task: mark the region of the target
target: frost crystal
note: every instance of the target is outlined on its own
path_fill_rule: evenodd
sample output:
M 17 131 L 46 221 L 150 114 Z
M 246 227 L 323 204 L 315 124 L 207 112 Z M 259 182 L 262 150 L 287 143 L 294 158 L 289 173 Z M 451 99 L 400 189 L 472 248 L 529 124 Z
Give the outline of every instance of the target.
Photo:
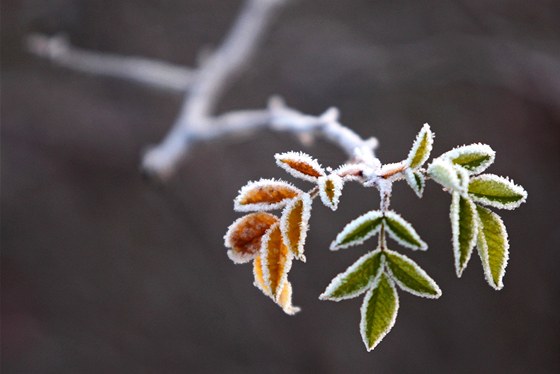
M 334 211 L 337 209 L 340 197 L 342 193 L 342 189 L 344 185 L 344 182 L 342 178 L 336 174 L 330 174 L 332 175 L 320 177 L 318 180 L 319 194 L 324 205 L 328 207 Z
M 234 210 L 242 212 L 251 211 L 262 211 L 278 209 L 283 207 L 292 199 L 302 194 L 303 192 L 291 184 L 282 180 L 266 179 L 261 179 L 258 181 L 250 182 L 242 188 L 234 201 Z
M 294 177 L 312 182 L 316 182 L 318 178 L 325 175 L 325 172 L 317 160 L 306 154 L 301 152 L 295 152 L 292 151 L 275 155 L 276 163 L 287 172 Z

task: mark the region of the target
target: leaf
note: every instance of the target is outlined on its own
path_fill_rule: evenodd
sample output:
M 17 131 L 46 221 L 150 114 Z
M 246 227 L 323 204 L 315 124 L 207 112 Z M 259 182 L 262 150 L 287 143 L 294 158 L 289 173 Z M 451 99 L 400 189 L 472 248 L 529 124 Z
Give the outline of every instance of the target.
M 324 300 L 338 301 L 351 298 L 358 296 L 367 290 L 381 273 L 383 269 L 383 257 L 379 249 L 368 253 L 360 258 L 342 273 L 333 278 L 319 299 Z
M 478 252 L 481 259 L 486 279 L 494 289 L 499 290 L 503 288 L 503 279 L 509 256 L 509 247 L 507 231 L 503 222 L 499 216 L 488 209 L 477 205 L 479 231 L 477 245 Z
M 313 182 L 316 182 L 318 178 L 325 175 L 325 172 L 318 162 L 310 156 L 301 152 L 285 152 L 287 153 L 276 154 L 275 157 L 277 165 L 281 167 L 291 175 L 297 178 Z
M 406 221 L 394 211 L 386 211 L 384 217 L 385 227 L 390 236 L 402 246 L 415 250 L 427 250 L 427 245 L 419 236 L 410 223 Z
M 450 215 L 452 231 L 452 238 L 455 262 L 455 267 L 458 278 L 460 278 L 469 261 L 476 242 L 478 230 L 478 225 L 476 207 L 472 200 L 461 196 L 458 192 L 454 192 L 452 196 L 452 202 L 450 210 Z
M 361 308 L 361 317 L 360 330 L 363 341 L 368 351 L 373 350 L 393 327 L 397 316 L 399 305 L 398 295 L 393 282 L 388 278 L 386 274 L 382 274 L 376 281 L 364 298 Z
M 433 279 L 417 264 L 409 258 L 396 252 L 389 250 L 385 250 L 385 254 L 387 259 L 386 264 L 391 276 L 400 288 L 414 295 L 429 298 L 439 298 L 441 295 L 441 291 L 439 287 Z
M 239 211 L 258 211 L 278 209 L 286 205 L 292 199 L 302 194 L 303 192 L 289 183 L 284 181 L 271 179 L 262 179 L 258 181 L 250 182 L 241 189 L 237 197 L 234 201 L 234 210 Z
M 421 198 L 423 194 L 425 186 L 425 178 L 423 174 L 417 171 L 413 171 L 410 169 L 406 169 L 404 173 L 406 180 L 408 184 L 419 198 Z
M 491 174 L 483 174 L 471 179 L 468 188 L 468 193 L 475 202 L 501 209 L 506 209 L 511 210 L 520 206 L 527 198 L 527 193 L 524 188 L 518 185 L 506 178 Z
M 452 164 L 449 160 L 438 158 L 432 162 L 428 168 L 428 173 L 433 180 L 441 185 L 446 188 L 451 190 L 455 190 L 463 192 L 465 189 L 465 181 L 463 173 L 461 173 L 459 167 Z
M 378 233 L 380 231 L 383 215 L 380 211 L 376 210 L 365 213 L 349 223 L 344 228 L 337 236 L 335 240 L 331 243 L 330 250 L 336 250 L 352 246 L 361 244 L 371 237 Z
M 291 201 L 283 210 L 280 223 L 280 227 L 284 243 L 297 259 L 305 262 L 304 250 L 304 246 L 307 234 L 308 226 L 310 215 L 312 201 L 308 193 L 303 193 L 301 196 Z
M 276 301 L 283 285 L 287 278 L 287 276 L 292 264 L 292 257 L 287 247 L 283 242 L 279 224 L 274 224 L 262 238 L 262 244 L 260 254 L 262 265 L 263 282 L 269 290 L 274 300 Z
M 239 264 L 248 262 L 255 257 L 261 246 L 261 238 L 270 227 L 278 221 L 278 218 L 274 215 L 262 212 L 257 212 L 246 215 L 236 220 L 229 227 L 224 239 L 224 243 L 227 248 L 231 248 L 227 253 L 229 258 L 235 263 Z
M 490 166 L 495 161 L 495 151 L 488 145 L 478 143 L 480 144 L 474 144 L 457 147 L 443 154 L 440 158 L 445 158 L 449 160 L 453 163 L 461 166 L 467 170 L 471 174 L 476 174 L 480 173 Z
M 318 180 L 319 194 L 324 205 L 335 211 L 338 205 L 344 183 L 343 179 L 339 176 L 335 174 L 330 174 L 332 175 L 320 177 Z
M 277 303 L 283 310 L 286 314 L 291 315 L 298 313 L 301 309 L 298 307 L 292 305 L 292 287 L 290 282 L 286 280 L 279 295 Z
M 429 126 L 426 122 L 418 134 L 409 153 L 407 158 L 406 163 L 410 168 L 414 170 L 420 167 L 426 162 L 430 155 L 432 149 L 434 136 Z
M 254 257 L 253 266 L 253 272 L 255 280 L 254 285 L 259 289 L 267 296 L 272 297 L 271 291 L 269 287 L 266 283 L 264 279 L 264 275 L 261 256 Z

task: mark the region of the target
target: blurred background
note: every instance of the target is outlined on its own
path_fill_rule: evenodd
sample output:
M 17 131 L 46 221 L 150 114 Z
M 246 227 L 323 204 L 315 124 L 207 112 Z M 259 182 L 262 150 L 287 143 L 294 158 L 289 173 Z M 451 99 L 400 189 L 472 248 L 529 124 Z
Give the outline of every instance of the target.
M 345 160 L 341 151 L 321 141 L 308 148 L 289 135 L 264 132 L 243 141 L 220 142 L 196 148 L 178 174 L 163 188 L 143 181 L 137 169 L 142 151 L 162 138 L 178 113 L 182 96 L 123 81 L 70 71 L 29 55 L 23 48 L 24 36 L 31 32 L 66 33 L 77 47 L 118 54 L 143 56 L 194 66 L 200 49 L 220 43 L 243 3 L 239 0 L 118 0 L 6 0 L 2 2 L 1 183 L 2 373 L 356 373 L 367 372 L 402 373 L 558 373 L 560 369 L 560 203 L 560 2 L 556 0 L 458 1 L 412 0 L 293 0 L 279 14 L 251 66 L 220 102 L 219 111 L 263 107 L 271 94 L 281 94 L 292 107 L 315 115 L 334 105 L 342 111 L 341 121 L 365 137 L 376 136 L 381 143 L 377 153 L 385 163 L 403 160 L 420 126 L 428 121 L 436 133 L 434 157 L 457 145 L 479 141 L 491 145 L 498 153 L 490 172 L 511 177 L 529 191 L 529 201 L 515 212 L 499 211 L 509 229 L 511 255 L 503 291 L 497 292 L 487 286 L 476 254 L 460 281 L 454 274 L 448 213 L 450 197 L 431 183 L 420 201 L 404 183 L 397 185 L 392 206 L 414 225 L 431 249 L 423 254 L 398 248 L 418 262 L 443 287 L 443 297 L 435 302 L 400 292 L 401 306 L 395 327 L 374 352 L 366 353 L 358 331 L 361 298 L 334 304 L 317 299 L 331 279 L 362 255 L 372 244 L 332 253 L 327 246 L 347 221 L 379 205 L 375 191 L 347 185 L 337 214 L 315 203 L 306 252 L 307 264 L 296 263 L 291 272 L 295 302 L 304 311 L 290 318 L 253 286 L 251 265 L 233 265 L 226 255 L 222 237 L 228 225 L 239 216 L 232 209 L 232 198 L 249 179 L 287 176 L 274 165 L 273 153 L 299 149 L 318 157 L 324 165 L 336 166 Z

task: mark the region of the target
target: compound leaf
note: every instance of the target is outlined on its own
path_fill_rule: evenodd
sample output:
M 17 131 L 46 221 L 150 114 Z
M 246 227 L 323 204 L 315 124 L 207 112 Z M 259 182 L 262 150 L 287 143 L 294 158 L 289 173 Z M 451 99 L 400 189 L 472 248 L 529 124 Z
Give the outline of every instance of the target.
M 361 308 L 361 317 L 360 330 L 363 341 L 368 351 L 373 350 L 381 341 L 391 329 L 394 325 L 398 311 L 399 305 L 398 295 L 394 283 L 386 274 L 382 274 L 375 282 L 364 298 Z
M 325 290 L 319 297 L 322 300 L 338 301 L 355 297 L 361 294 L 367 290 L 381 273 L 383 269 L 383 256 L 380 250 L 378 249 L 363 256 L 342 273 L 338 274 L 330 283 Z
M 396 252 L 389 250 L 385 250 L 385 254 L 387 259 L 386 264 L 392 277 L 399 286 L 400 288 L 417 296 L 420 296 L 428 298 L 439 298 L 441 295 L 441 291 L 439 287 L 433 279 L 417 264 L 409 258 Z

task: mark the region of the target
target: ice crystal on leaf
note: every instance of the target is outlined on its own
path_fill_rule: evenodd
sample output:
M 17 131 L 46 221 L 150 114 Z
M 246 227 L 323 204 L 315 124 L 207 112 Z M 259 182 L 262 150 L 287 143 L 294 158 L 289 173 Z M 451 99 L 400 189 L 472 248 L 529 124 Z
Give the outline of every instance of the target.
M 484 206 L 503 209 L 514 209 L 527 200 L 527 192 L 509 179 L 491 174 L 480 174 L 494 162 L 495 152 L 486 144 L 474 144 L 457 147 L 434 159 L 425 167 L 433 147 L 434 134 L 426 123 L 416 137 L 406 159 L 382 165 L 366 145 L 353 149 L 353 156 L 348 162 L 336 168 L 322 167 L 317 160 L 302 152 L 287 152 L 274 155 L 277 165 L 294 177 L 313 183 L 313 187 L 305 192 L 285 181 L 268 179 L 250 182 L 242 188 L 234 201 L 234 209 L 243 212 L 252 212 L 238 219 L 229 227 L 224 239 L 228 256 L 236 263 L 253 262 L 254 285 L 291 316 L 300 310 L 292 304 L 292 285 L 287 279 L 294 258 L 305 262 L 304 250 L 313 200 L 319 196 L 322 203 L 334 211 L 338 207 L 345 183 L 356 182 L 365 187 L 376 187 L 380 197 L 379 209 L 371 210 L 348 223 L 329 246 L 332 251 L 359 245 L 377 235 L 377 248 L 358 258 L 353 264 L 333 278 L 319 298 L 323 300 L 340 301 L 364 295 L 361 311 L 360 332 L 367 351 L 374 349 L 394 325 L 399 307 L 398 288 L 413 295 L 433 299 L 440 298 L 442 291 L 436 282 L 412 259 L 387 247 L 387 237 L 394 239 L 398 244 L 409 249 L 425 251 L 428 247 L 411 224 L 389 208 L 394 183 L 404 179 L 420 199 L 424 193 L 426 181 L 433 180 L 451 195 L 450 215 L 453 253 L 456 274 L 459 278 L 467 267 L 475 246 L 481 259 L 486 280 L 494 289 L 501 289 L 509 255 L 509 246 L 506 228 L 498 215 Z M 282 208 L 280 217 L 265 212 Z
M 302 191 L 291 184 L 285 181 L 270 179 L 262 179 L 258 181 L 250 182 L 241 189 L 237 197 L 234 201 L 234 209 L 241 212 L 252 211 L 275 210 L 283 207 L 293 198 L 301 195 Z
M 310 156 L 301 152 L 285 152 L 287 153 L 276 154 L 275 157 L 277 165 L 284 169 L 291 175 L 298 178 L 312 182 L 316 182 L 318 178 L 325 175 L 324 170 L 318 162 Z

